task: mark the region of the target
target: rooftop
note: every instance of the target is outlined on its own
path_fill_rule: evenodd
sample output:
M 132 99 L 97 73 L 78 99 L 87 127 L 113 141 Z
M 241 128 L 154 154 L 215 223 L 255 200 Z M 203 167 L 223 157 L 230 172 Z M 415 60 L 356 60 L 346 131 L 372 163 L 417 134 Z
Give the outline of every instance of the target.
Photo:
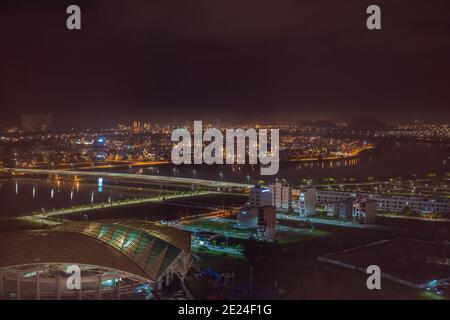
M 155 223 L 133 220 L 118 221 L 108 220 L 92 222 L 72 222 L 63 224 L 44 231 L 25 231 L 0 234 L 0 267 L 5 267 L 36 264 L 67 263 L 93 265 L 119 270 L 153 281 L 157 280 L 182 252 L 190 252 L 190 233 Z

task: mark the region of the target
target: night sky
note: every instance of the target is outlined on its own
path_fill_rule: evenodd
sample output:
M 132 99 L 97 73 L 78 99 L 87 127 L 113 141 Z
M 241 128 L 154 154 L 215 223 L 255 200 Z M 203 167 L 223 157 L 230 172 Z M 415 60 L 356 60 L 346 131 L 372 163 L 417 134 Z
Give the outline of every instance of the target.
M 392 0 L 386 1 L 344 0 L 160 0 L 49 1 L 33 0 L 0 0 L 0 125 L 19 124 L 22 113 L 52 113 L 59 127 L 102 126 L 138 119 L 143 121 L 232 120 L 293 121 L 303 119 L 321 119 L 342 120 L 361 115 L 371 115 L 386 121 L 404 121 L 418 119 L 450 121 L 450 0 Z M 366 9 L 369 4 L 378 4 L 382 10 L 382 31 L 369 31 L 366 27 Z M 80 5 L 82 12 L 82 31 L 66 30 L 66 7 L 71 4 Z

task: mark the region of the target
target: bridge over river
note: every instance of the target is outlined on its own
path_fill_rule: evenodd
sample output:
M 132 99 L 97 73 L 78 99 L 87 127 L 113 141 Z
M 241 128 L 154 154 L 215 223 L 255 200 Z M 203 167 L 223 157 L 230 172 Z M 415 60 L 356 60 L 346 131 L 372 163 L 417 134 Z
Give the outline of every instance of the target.
M 119 180 L 139 182 L 145 182 L 168 186 L 185 186 L 198 187 L 216 191 L 219 190 L 226 190 L 243 191 L 249 189 L 253 185 L 240 183 L 221 181 L 208 180 L 189 178 L 151 175 L 146 175 L 123 173 L 104 172 L 84 171 L 61 170 L 43 169 L 10 168 L 9 168 L 0 168 L 0 173 L 5 173 L 15 175 L 38 175 L 55 176 L 86 177 L 98 177 L 109 178 Z

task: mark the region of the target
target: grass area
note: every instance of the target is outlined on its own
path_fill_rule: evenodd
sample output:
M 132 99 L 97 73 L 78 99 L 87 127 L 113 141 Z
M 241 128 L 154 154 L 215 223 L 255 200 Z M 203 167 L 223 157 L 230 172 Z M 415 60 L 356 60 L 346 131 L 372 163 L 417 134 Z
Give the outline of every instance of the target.
M 218 257 L 236 259 L 244 259 L 244 256 L 241 254 L 239 254 L 231 252 L 227 252 L 227 253 L 210 250 L 208 248 L 202 247 L 198 248 L 194 247 L 191 248 L 192 251 L 200 256 L 205 257 Z
M 248 200 L 248 194 L 229 193 L 223 194 L 225 193 L 213 193 L 204 195 L 196 196 L 189 197 L 189 201 L 193 203 L 212 204 L 216 205 L 233 206 L 237 206 L 239 207 L 245 204 Z
M 297 242 L 327 236 L 331 233 L 326 231 L 316 229 L 304 228 L 297 226 L 292 226 L 296 230 L 277 230 L 275 239 L 277 244 L 284 244 Z M 243 236 L 247 236 L 252 233 L 256 233 L 256 229 L 245 229 L 235 228 L 235 220 L 223 221 L 216 221 L 209 219 L 200 219 L 191 222 L 187 224 L 187 225 L 212 232 L 222 233 L 227 232 Z M 279 224 L 282 226 L 286 226 L 285 224 Z
M 376 213 L 389 217 L 389 216 L 396 217 L 410 218 L 431 219 L 429 220 L 438 219 L 446 219 L 450 220 L 450 214 L 445 212 L 441 212 L 423 213 L 409 211 L 405 212 L 382 211 L 379 211 Z
M 419 295 L 420 300 L 421 299 L 428 300 L 446 300 L 446 298 L 436 294 L 432 292 L 426 291 L 421 291 Z
M 212 232 L 228 232 L 237 234 L 242 235 L 247 235 L 251 233 L 256 233 L 256 229 L 245 229 L 235 228 L 235 220 L 229 220 L 229 222 L 216 221 L 209 219 L 198 219 L 185 224 L 192 227 L 203 229 Z

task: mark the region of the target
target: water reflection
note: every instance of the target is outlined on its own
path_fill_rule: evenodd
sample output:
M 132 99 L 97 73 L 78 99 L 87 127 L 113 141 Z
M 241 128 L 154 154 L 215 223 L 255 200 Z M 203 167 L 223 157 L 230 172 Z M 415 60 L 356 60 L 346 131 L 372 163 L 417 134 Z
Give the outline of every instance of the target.
M 295 166 L 296 170 L 301 170 L 315 168 L 320 168 L 324 169 L 329 168 L 336 168 L 354 166 L 358 165 L 360 163 L 361 159 L 360 157 L 355 157 L 357 158 L 338 160 L 323 161 L 319 161 L 303 162 L 299 163 Z
M 102 179 L 101 183 L 93 183 L 76 181 L 71 183 L 60 180 L 48 180 L 28 179 L 6 180 L 1 180 L 0 187 L 0 203 L 2 203 L 0 210 L 0 218 L 6 218 L 21 215 L 30 214 L 35 211 L 46 211 L 59 208 L 106 202 L 110 203 L 114 201 L 130 198 L 149 197 L 159 194 L 157 190 L 125 186 L 107 185 Z
M 285 179 L 294 185 L 301 184 L 303 179 L 307 178 L 317 181 L 328 177 L 343 178 L 365 178 L 369 176 L 382 177 L 409 175 L 415 174 L 422 175 L 432 172 L 440 174 L 448 171 L 448 161 L 444 162 L 449 156 L 443 144 L 430 144 L 426 143 L 385 141 L 378 144 L 378 149 L 374 151 L 363 153 L 359 157 L 326 161 L 298 162 L 281 162 L 279 171 L 276 176 L 260 176 L 259 165 L 185 165 L 175 166 L 170 164 L 166 165 L 143 167 L 136 167 L 128 166 L 124 168 L 115 168 L 111 171 L 135 174 L 172 176 L 201 179 L 216 180 L 221 180 L 220 171 L 224 181 L 229 181 L 247 183 L 254 183 L 260 180 L 267 182 L 277 179 Z

